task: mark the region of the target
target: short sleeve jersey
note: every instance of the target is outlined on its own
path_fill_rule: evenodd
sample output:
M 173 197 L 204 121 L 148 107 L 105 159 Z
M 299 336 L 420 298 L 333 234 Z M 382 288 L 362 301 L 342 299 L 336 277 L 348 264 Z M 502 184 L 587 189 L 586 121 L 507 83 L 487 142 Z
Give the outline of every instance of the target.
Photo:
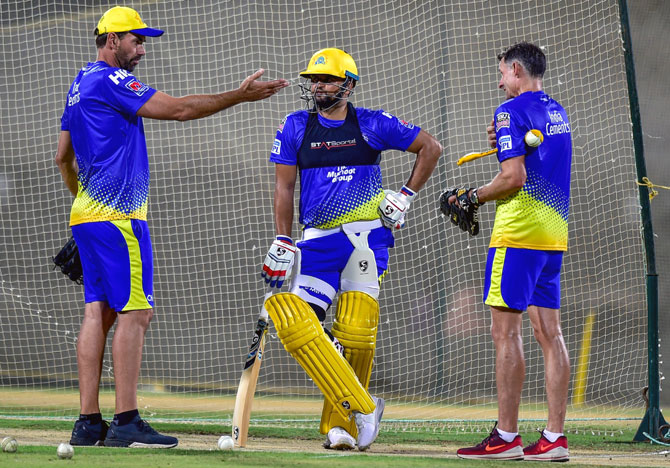
M 332 166 L 300 168 L 300 214 L 299 221 L 303 226 L 325 229 L 336 227 L 349 222 L 379 219 L 377 208 L 384 196 L 380 165 L 333 164 Z M 420 131 L 419 127 L 398 118 L 382 110 L 373 110 L 349 107 L 355 110 L 362 137 L 372 150 L 381 151 L 394 149 L 404 151 L 412 144 Z M 288 115 L 279 126 L 270 156 L 270 161 L 279 164 L 299 166 L 298 159 L 309 116 L 308 111 L 302 110 Z M 318 125 L 333 130 L 331 134 L 336 135 L 337 128 L 342 128 L 345 121 L 328 119 L 318 114 Z M 330 142 L 320 142 L 321 147 L 327 146 Z
M 146 220 L 150 176 L 146 143 L 142 119 L 136 113 L 156 91 L 143 83 L 126 70 L 110 66 L 101 60 L 82 68 L 69 89 L 65 110 L 61 119 L 61 130 L 69 131 L 78 166 L 78 192 L 71 210 L 70 225 L 107 220 L 134 219 Z
M 510 247 L 554 251 L 567 251 L 569 199 L 572 154 L 571 129 L 566 112 L 561 105 L 542 91 L 524 93 L 503 103 L 496 111 L 494 116 L 499 162 L 524 154 L 527 178 L 522 188 L 516 193 L 496 202 L 496 213 L 490 247 Z M 540 130 L 544 137 L 543 143 L 534 148 L 525 144 L 524 136 L 531 129 Z

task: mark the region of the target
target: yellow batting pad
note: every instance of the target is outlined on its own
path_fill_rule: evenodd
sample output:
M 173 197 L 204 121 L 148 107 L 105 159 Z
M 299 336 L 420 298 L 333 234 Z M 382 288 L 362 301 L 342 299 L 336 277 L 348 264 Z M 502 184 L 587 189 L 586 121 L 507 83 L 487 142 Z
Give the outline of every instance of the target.
M 352 368 L 338 352 L 330 339 L 326 334 L 316 315 L 309 305 L 297 295 L 289 293 L 280 293 L 272 296 L 265 302 L 265 306 L 272 320 L 284 347 L 299 363 L 331 403 L 341 417 L 348 421 L 352 411 L 368 414 L 375 410 L 375 404 L 367 390 L 362 386 Z
M 350 364 L 364 388 L 368 388 L 371 375 L 376 345 L 376 339 L 379 316 L 379 303 L 371 296 L 361 291 L 348 291 L 340 295 L 335 320 L 331 332 L 345 348 L 344 357 Z M 331 428 L 339 426 L 347 430 L 353 437 L 357 437 L 357 429 L 355 421 L 342 418 L 327 399 L 324 402 L 320 427 L 321 433 L 326 434 Z

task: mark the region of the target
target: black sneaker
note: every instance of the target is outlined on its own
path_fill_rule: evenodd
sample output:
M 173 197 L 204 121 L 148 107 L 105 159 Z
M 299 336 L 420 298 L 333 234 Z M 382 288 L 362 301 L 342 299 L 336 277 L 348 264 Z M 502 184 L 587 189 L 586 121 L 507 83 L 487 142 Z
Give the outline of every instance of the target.
M 87 420 L 79 419 L 75 422 L 70 441 L 70 445 L 77 446 L 102 446 L 110 426 L 107 422 L 103 420 L 100 422 L 93 424 Z
M 177 446 L 179 440 L 174 437 L 163 435 L 154 430 L 147 422 L 142 420 L 138 414 L 130 423 L 123 425 L 119 425 L 116 419 L 112 421 L 103 444 L 108 447 L 136 447 L 159 448 L 171 448 Z

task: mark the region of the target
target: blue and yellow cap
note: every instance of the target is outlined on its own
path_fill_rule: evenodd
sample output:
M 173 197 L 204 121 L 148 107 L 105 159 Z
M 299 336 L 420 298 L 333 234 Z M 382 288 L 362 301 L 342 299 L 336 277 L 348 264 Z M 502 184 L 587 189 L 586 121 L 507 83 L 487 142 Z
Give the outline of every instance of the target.
M 138 12 L 133 9 L 128 7 L 116 6 L 106 11 L 99 20 L 95 33 L 96 35 L 100 35 L 112 32 L 131 32 L 140 35 L 152 37 L 158 37 L 164 34 L 164 30 L 150 28 L 142 20 Z

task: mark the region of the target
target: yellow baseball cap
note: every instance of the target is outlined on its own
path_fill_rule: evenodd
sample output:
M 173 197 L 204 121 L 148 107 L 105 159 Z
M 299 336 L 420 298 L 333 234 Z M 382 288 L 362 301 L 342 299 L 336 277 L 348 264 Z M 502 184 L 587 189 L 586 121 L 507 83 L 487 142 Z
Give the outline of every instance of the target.
M 149 28 L 142 20 L 138 12 L 133 9 L 128 7 L 116 6 L 106 11 L 99 20 L 95 33 L 97 36 L 111 32 L 130 32 L 144 36 L 157 37 L 163 35 L 164 31 L 159 29 Z

